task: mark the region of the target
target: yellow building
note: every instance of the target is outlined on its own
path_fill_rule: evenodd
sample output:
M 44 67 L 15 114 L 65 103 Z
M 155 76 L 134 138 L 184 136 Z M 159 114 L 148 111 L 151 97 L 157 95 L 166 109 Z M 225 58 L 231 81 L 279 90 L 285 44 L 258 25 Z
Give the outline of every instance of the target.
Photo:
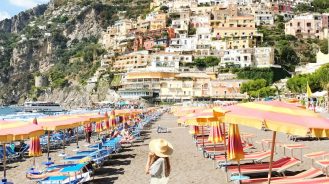
M 113 62 L 112 71 L 121 72 L 126 72 L 133 69 L 140 68 L 144 68 L 149 64 L 151 60 L 151 56 L 147 53 L 144 53 L 137 52 L 133 53 L 132 53 L 119 56 L 115 58 Z
M 261 41 L 262 35 L 263 34 L 258 33 L 255 24 L 253 16 L 237 16 L 235 17 L 228 17 L 224 20 L 221 22 L 212 23 L 213 27 L 213 33 L 212 37 L 215 39 L 220 40 L 224 40 L 226 43 L 228 49 L 232 49 L 251 48 L 257 45 L 257 42 Z
M 161 14 L 157 14 L 154 18 L 154 19 L 150 21 L 150 30 L 156 30 L 166 28 L 167 19 L 167 15 L 164 13 L 159 13 Z

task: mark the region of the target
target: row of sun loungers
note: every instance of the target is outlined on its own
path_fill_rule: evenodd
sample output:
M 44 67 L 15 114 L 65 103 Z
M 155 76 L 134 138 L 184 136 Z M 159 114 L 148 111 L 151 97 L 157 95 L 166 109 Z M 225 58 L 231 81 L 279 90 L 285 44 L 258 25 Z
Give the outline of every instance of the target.
M 266 152 L 264 144 L 271 144 L 270 140 L 265 139 L 259 142 L 264 150 L 260 151 L 254 151 L 254 147 L 251 140 L 254 136 L 251 134 L 245 134 L 246 138 L 242 133 L 241 136 L 243 140 L 243 145 L 245 153 L 245 158 L 239 162 L 241 162 L 240 169 L 239 166 L 228 161 L 226 156 L 224 143 L 214 144 L 208 141 L 208 136 L 207 133 L 201 136 L 200 135 L 193 137 L 198 151 L 201 151 L 204 157 L 212 159 L 216 162 L 216 168 L 221 168 L 228 172 L 228 178 L 234 178 L 234 176 L 244 175 L 251 176 L 262 173 L 265 174 L 269 172 L 269 163 L 263 161 L 269 159 L 272 151 L 268 150 Z M 305 146 L 301 144 L 285 144 L 279 143 L 278 145 L 284 149 L 284 154 L 286 155 L 286 150 L 290 150 L 290 156 L 286 156 L 274 161 L 272 164 L 272 172 L 278 173 L 280 177 L 272 177 L 271 183 L 283 183 L 288 184 L 293 183 L 297 184 L 322 183 L 329 183 L 329 177 L 325 177 L 328 175 L 327 170 L 329 166 L 329 160 L 315 160 L 319 158 L 323 159 L 329 155 L 329 152 L 322 151 L 306 154 L 304 156 L 305 158 L 312 159 L 312 167 L 309 169 L 292 176 L 285 176 L 285 171 L 286 171 L 293 167 L 298 166 L 302 163 L 302 155 L 300 159 L 294 157 L 294 150 L 299 149 L 301 154 Z M 244 179 L 239 182 L 241 183 L 267 183 L 268 177 L 262 178 Z M 208 132 L 208 130 L 203 131 Z
M 36 181 L 41 184 L 59 183 L 63 184 L 74 183 L 83 183 L 92 180 L 92 176 L 95 170 L 103 166 L 104 162 L 108 160 L 112 154 L 119 153 L 122 149 L 122 144 L 126 143 L 123 142 L 121 135 L 114 138 L 105 139 L 98 143 L 96 143 L 87 147 L 87 150 L 81 151 L 77 151 L 74 156 L 63 157 L 62 164 L 49 166 L 43 172 L 39 172 L 34 170 L 28 172 L 27 177 Z M 144 119 L 136 126 L 131 129 L 132 134 L 136 140 L 142 139 L 141 135 L 141 131 L 152 122 L 157 120 L 160 117 L 161 113 L 157 113 L 152 116 Z

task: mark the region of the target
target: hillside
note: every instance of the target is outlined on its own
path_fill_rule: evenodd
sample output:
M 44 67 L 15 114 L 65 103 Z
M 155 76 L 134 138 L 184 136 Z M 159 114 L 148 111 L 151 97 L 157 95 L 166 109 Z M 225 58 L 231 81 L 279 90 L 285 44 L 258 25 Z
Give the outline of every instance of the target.
M 87 86 L 86 81 L 93 75 L 100 64 L 101 55 L 106 52 L 98 42 L 100 35 L 108 26 L 113 24 L 120 16 L 134 18 L 141 14 L 149 9 L 149 0 L 141 1 L 110 1 L 75 0 L 71 1 L 59 0 L 52 0 L 46 5 L 42 5 L 18 14 L 10 19 L 0 21 L 0 104 L 6 104 L 21 103 L 27 100 L 33 100 L 41 99 L 57 101 L 62 103 L 66 106 L 73 107 L 86 106 L 91 104 L 95 101 L 104 100 L 106 95 L 99 95 L 98 93 L 113 95 L 101 86 L 99 84 L 94 86 Z M 47 85 L 41 88 L 34 87 L 34 80 L 35 76 L 42 76 L 49 81 Z M 112 78 L 107 75 L 102 79 L 104 85 L 110 84 Z M 75 100 L 73 96 L 80 95 L 81 99 Z M 125 11 L 132 8 L 135 11 Z M 61 94 L 57 94 L 60 90 Z

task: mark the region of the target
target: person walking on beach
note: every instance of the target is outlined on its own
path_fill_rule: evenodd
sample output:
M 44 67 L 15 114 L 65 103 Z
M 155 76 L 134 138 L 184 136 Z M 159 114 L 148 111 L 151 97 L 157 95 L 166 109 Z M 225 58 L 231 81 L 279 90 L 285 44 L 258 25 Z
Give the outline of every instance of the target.
M 150 151 L 148 155 L 148 158 L 147 163 L 145 169 L 146 174 L 152 175 L 151 176 L 150 184 L 167 184 L 168 182 L 171 169 L 169 158 L 169 157 L 173 152 L 173 147 L 169 142 L 164 139 L 154 139 L 150 141 L 149 146 Z
M 90 122 L 89 124 L 85 125 L 86 140 L 87 143 L 91 143 L 90 142 L 92 131 L 92 126 Z

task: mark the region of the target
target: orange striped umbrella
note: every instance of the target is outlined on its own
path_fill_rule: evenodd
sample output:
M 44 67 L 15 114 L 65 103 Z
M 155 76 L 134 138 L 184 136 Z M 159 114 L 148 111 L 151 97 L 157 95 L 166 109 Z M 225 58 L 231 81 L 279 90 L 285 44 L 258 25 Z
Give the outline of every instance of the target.
M 240 161 L 240 160 L 244 159 L 244 154 L 243 147 L 239 131 L 238 125 L 236 124 L 230 124 L 229 128 L 228 143 L 227 152 L 229 161 L 230 160 L 234 160 L 238 162 L 239 177 L 241 178 Z
M 110 117 L 111 121 L 111 126 L 114 127 L 116 126 L 116 115 L 115 110 L 112 110 L 111 113 Z
M 231 160 L 239 161 L 243 159 L 244 159 L 244 154 L 243 147 L 239 131 L 238 125 L 236 124 L 230 124 L 229 128 L 228 147 L 227 146 L 228 158 Z
M 35 137 L 32 137 L 30 141 L 29 156 L 37 157 L 42 155 L 41 147 L 40 142 L 40 140 L 38 136 L 33 136 Z M 32 123 L 35 125 L 38 125 L 37 119 L 35 118 L 34 118 Z
M 96 122 L 96 127 L 95 132 L 99 133 L 103 131 L 103 127 L 102 122 L 98 121 L 100 122 Z
M 224 133 L 223 128 L 224 127 L 220 126 L 225 124 L 221 124 L 214 122 L 211 127 L 209 135 L 208 140 L 209 141 L 215 144 L 218 143 L 223 142 L 225 137 Z
M 105 127 L 108 131 L 110 129 L 110 125 L 108 113 L 106 111 L 105 114 Z

